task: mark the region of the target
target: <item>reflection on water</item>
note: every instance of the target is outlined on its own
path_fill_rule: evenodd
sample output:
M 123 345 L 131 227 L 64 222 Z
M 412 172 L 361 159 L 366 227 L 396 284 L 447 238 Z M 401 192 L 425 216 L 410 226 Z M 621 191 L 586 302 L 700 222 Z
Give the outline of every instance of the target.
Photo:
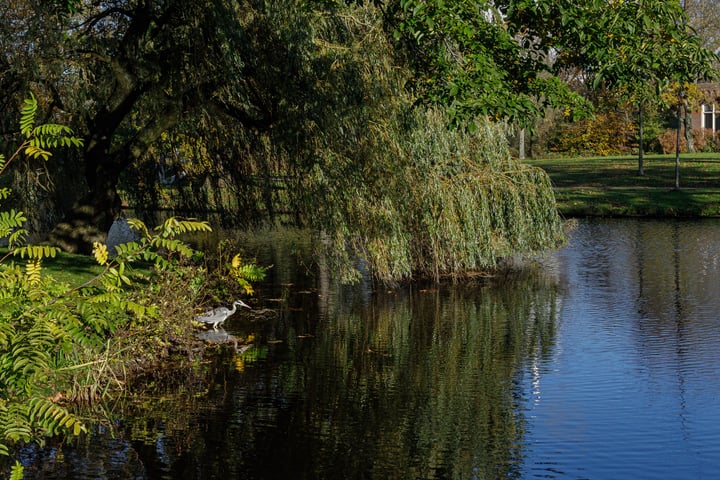
M 632 221 L 609 220 L 584 223 L 573 235 L 570 245 L 555 256 L 555 264 L 565 285 L 563 292 L 556 351 L 552 360 L 543 366 L 541 401 L 524 405 L 529 427 L 524 442 L 526 446 L 525 476 L 557 478 L 665 478 L 684 479 L 715 478 L 720 467 L 720 319 L 720 224 L 716 221 L 688 222 Z M 531 381 L 525 372 L 523 381 L 526 385 Z
M 229 352 L 214 376 L 172 386 L 167 394 L 138 405 L 112 406 L 119 419 L 71 445 L 25 450 L 27 478 L 349 479 L 664 478 L 682 479 L 713 478 L 720 466 L 720 224 L 714 222 L 603 221 L 581 222 L 567 247 L 543 259 L 541 272 L 517 274 L 491 285 L 463 285 L 424 289 L 417 286 L 373 293 L 367 284 L 358 288 L 331 288 L 327 277 L 304 278 L 307 269 L 275 269 L 276 281 L 262 292 L 279 314 L 262 320 L 230 319 L 225 326 L 229 336 L 255 334 L 263 354 L 250 358 Z M 281 265 L 281 257 L 263 261 L 263 255 L 279 255 L 276 250 L 258 250 L 259 261 Z

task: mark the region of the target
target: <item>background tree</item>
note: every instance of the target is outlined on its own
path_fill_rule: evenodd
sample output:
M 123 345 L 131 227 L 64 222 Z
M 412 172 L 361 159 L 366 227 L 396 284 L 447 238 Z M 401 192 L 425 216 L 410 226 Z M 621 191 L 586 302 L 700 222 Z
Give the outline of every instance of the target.
M 119 185 L 139 199 L 161 200 L 168 190 L 157 186 L 157 173 L 172 160 L 177 175 L 185 176 L 177 199 L 192 207 L 223 205 L 223 219 L 235 223 L 279 218 L 333 234 L 337 244 L 368 219 L 352 207 L 367 195 L 383 198 L 380 188 L 414 162 L 419 145 L 398 140 L 431 131 L 449 145 L 477 140 L 436 129 L 438 117 L 450 124 L 486 131 L 485 117 L 528 125 L 548 107 L 560 108 L 570 119 L 588 115 L 590 103 L 561 80 L 560 74 L 576 67 L 595 83 L 637 92 L 635 85 L 661 82 L 659 68 L 700 76 L 708 57 L 677 21 L 678 11 L 668 1 L 634 2 L 559 2 L 544 0 L 422 2 L 411 0 L 360 3 L 332 2 L 239 2 L 183 0 L 164 2 L 133 0 L 65 2 L 41 6 L 28 0 L 16 0 L 7 5 L 7 14 L 16 19 L 0 30 L 10 50 L 3 81 L 12 86 L 20 80 L 33 87 L 47 116 L 65 117 L 87 138 L 83 156 L 58 162 L 68 172 L 83 172 L 81 178 L 66 176 L 73 207 L 53 232 L 52 239 L 70 250 L 88 249 L 92 241 L 100 239 L 120 209 Z M 491 184 L 509 165 L 472 156 L 469 160 L 473 182 Z M 407 276 L 413 269 L 438 272 L 476 263 L 434 261 L 428 270 L 420 259 L 434 249 L 416 251 L 397 272 Z M 414 172 L 424 182 L 459 162 L 446 147 L 436 149 L 427 175 Z M 410 226 L 418 212 L 400 210 L 372 201 L 369 206 L 398 215 L 390 236 Z M 375 239 L 365 237 L 357 248 L 368 255 L 383 235 L 378 229 Z M 509 232 L 499 227 L 509 220 L 497 215 L 493 228 L 504 246 Z M 541 185 L 542 179 L 528 176 L 521 181 Z M 647 71 L 649 76 L 639 83 L 637 71 Z M 550 218 L 543 228 L 556 229 L 556 222 Z M 406 255 L 407 236 L 397 254 Z M 457 191 L 458 186 L 448 181 L 444 188 Z M 673 64 L 656 65 L 667 56 Z M 375 219 L 374 226 L 394 224 Z
M 237 23 L 240 7 L 219 1 L 210 3 L 185 0 L 166 2 L 135 1 L 89 2 L 64 2 L 56 6 L 19 0 L 8 5 L 8 13 L 19 20 L 5 25 L 3 45 L 7 45 L 9 73 L 5 78 L 33 86 L 49 114 L 58 115 L 74 113 L 73 124 L 87 139 L 84 151 L 72 170 L 82 172 L 81 182 L 75 182 L 74 210 L 66 212 L 66 221 L 54 230 L 53 239 L 69 250 L 85 249 L 106 231 L 121 207 L 117 187 L 121 172 L 133 165 L 162 134 L 178 123 L 181 117 L 202 110 L 219 109 L 247 127 L 269 126 L 271 114 L 248 81 L 246 70 L 253 67 L 240 59 L 247 44 Z
M 640 141 L 638 157 L 638 174 L 643 175 L 643 112 L 646 105 L 658 102 L 661 90 L 672 81 L 689 82 L 712 76 L 714 71 L 714 55 L 702 46 L 700 40 L 693 31 L 686 28 L 687 16 L 679 3 L 662 0 L 639 2 L 611 2 L 605 7 L 606 13 L 597 27 L 606 34 L 590 42 L 591 72 L 595 86 L 608 85 L 624 93 L 626 97 L 638 105 L 640 130 Z M 692 127 L 686 124 L 686 129 L 692 134 Z M 684 117 L 690 119 L 689 114 Z
M 695 30 L 702 41 L 702 45 L 706 48 L 716 53 L 720 48 L 720 4 L 713 0 L 683 0 L 682 5 L 688 15 L 688 24 Z
M 696 78 L 702 78 L 712 71 L 713 54 L 701 45 L 693 31 L 686 29 L 687 17 L 679 2 L 666 0 L 634 1 L 627 2 L 596 0 L 577 2 L 538 1 L 534 0 L 426 2 L 409 0 L 400 2 L 398 36 L 420 51 L 412 59 L 418 94 L 428 101 L 447 105 L 454 118 L 460 122 L 481 113 L 513 121 L 518 118 L 527 125 L 551 107 L 559 110 L 571 121 L 589 115 L 580 98 L 590 98 L 590 88 L 611 91 L 638 106 L 640 123 L 639 134 L 638 172 L 643 173 L 644 127 L 642 116 L 648 106 L 651 110 L 658 104 L 661 88 L 675 78 L 675 70 L 688 67 L 677 58 L 693 59 Z M 578 72 L 574 93 L 570 90 L 566 72 Z
M 542 32 L 546 29 L 545 9 L 552 3 L 526 5 L 522 2 L 459 0 L 448 2 L 427 2 L 416 0 L 402 0 L 394 11 L 397 24 L 396 37 L 416 52 L 409 61 L 415 75 L 413 84 L 418 95 L 425 100 L 446 106 L 455 123 L 472 125 L 472 120 L 480 115 L 528 124 L 533 119 L 541 115 L 545 107 L 557 107 L 568 110 L 573 117 L 579 118 L 590 114 L 590 106 L 582 97 L 571 91 L 552 68 L 553 57 L 560 44 L 557 37 L 547 42 L 549 37 Z M 530 15 L 525 15 L 529 8 L 534 12 Z

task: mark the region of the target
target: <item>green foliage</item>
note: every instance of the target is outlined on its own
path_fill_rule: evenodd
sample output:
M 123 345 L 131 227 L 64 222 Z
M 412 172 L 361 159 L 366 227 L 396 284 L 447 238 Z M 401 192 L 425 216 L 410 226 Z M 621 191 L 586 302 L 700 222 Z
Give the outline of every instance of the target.
M 267 268 L 258 265 L 253 261 L 243 260 L 241 254 L 236 253 L 240 248 L 232 240 L 223 240 L 218 243 L 215 253 L 206 259 L 206 269 L 208 274 L 197 288 L 198 293 L 202 292 L 212 298 L 211 303 L 221 303 L 224 298 L 235 298 L 241 295 L 253 295 L 255 292 L 252 284 L 263 280 L 267 273 Z
M 244 263 L 239 253 L 233 257 L 228 269 L 230 276 L 233 278 L 246 294 L 252 295 L 254 292 L 251 282 L 255 282 L 262 281 L 265 277 L 266 273 L 266 269 L 257 265 L 253 262 L 249 263 Z
M 24 476 L 24 468 L 22 464 L 18 461 L 16 461 L 11 470 L 11 473 L 10 480 L 21 480 Z
M 507 7 L 507 19 L 511 29 L 526 28 L 526 35 L 534 35 L 539 46 L 544 50 L 550 47 L 557 48 L 555 66 L 559 69 L 570 67 L 582 67 L 592 76 L 589 83 L 597 87 L 603 84 L 622 88 L 637 101 L 646 99 L 648 95 L 656 96 L 660 86 L 672 80 L 693 80 L 712 74 L 714 54 L 701 46 L 698 37 L 687 26 L 687 15 L 679 2 L 663 0 L 629 1 L 586 0 L 575 2 L 558 2 L 554 0 L 512 0 L 499 2 Z
M 4 286 L 0 299 L 0 393 L 0 442 L 3 452 L 7 454 L 9 444 L 18 442 L 41 441 L 43 437 L 62 433 L 77 434 L 84 429 L 80 420 L 71 414 L 63 406 L 47 401 L 53 368 L 63 364 L 63 358 L 74 353 L 79 346 L 96 343 L 98 339 L 93 330 L 99 330 L 91 318 L 73 310 L 71 306 L 63 302 L 58 302 L 54 295 L 60 293 L 58 286 L 47 280 L 43 280 L 37 271 L 26 271 L 12 264 L 0 264 L 0 281 Z M 85 329 L 94 326 L 92 330 Z
M 138 261 L 152 262 L 158 270 L 166 270 L 172 268 L 172 258 L 177 255 L 186 258 L 192 257 L 196 252 L 175 236 L 190 232 L 207 232 L 212 230 L 206 221 L 183 220 L 172 217 L 150 231 L 143 222 L 137 219 L 131 219 L 127 221 L 140 235 L 140 240 L 136 242 L 130 242 L 116 246 L 117 256 L 110 260 L 106 245 L 98 242 L 94 244 L 93 254 L 99 264 L 105 266 L 105 271 L 97 277 L 107 291 L 112 292 L 118 291 L 132 284 L 131 280 L 126 274 L 130 263 Z
M 57 124 L 47 123 L 35 126 L 35 118 L 38 106 L 37 101 L 31 92 L 30 98 L 24 100 L 24 106 L 21 112 L 20 127 L 21 134 L 27 139 L 21 148 L 28 157 L 39 158 L 46 160 L 52 155 L 47 149 L 51 148 L 66 147 L 81 147 L 83 144 L 83 140 L 73 136 L 73 131 L 68 126 Z
M 378 280 L 390 282 L 418 276 L 439 279 L 445 276 L 460 276 L 468 272 L 493 269 L 500 259 L 517 254 L 530 253 L 557 245 L 563 238 L 548 177 L 540 170 L 520 164 L 510 158 L 504 130 L 487 122 L 478 124 L 475 132 L 447 131 L 447 116 L 435 110 L 416 113 L 411 119 L 416 128 L 402 136 L 397 129 L 404 126 L 387 123 L 378 127 L 376 140 L 388 140 L 384 135 L 392 137 L 387 149 L 392 158 L 378 157 L 366 167 L 362 177 L 343 168 L 342 162 L 328 163 L 323 170 L 317 168 L 310 180 L 327 203 L 317 214 L 325 226 L 323 241 L 328 248 L 327 255 L 346 280 L 358 279 L 359 271 L 353 266 L 356 258 L 362 258 Z
M 105 245 L 97 244 L 94 253 L 97 261 L 106 268 L 99 275 L 82 285 L 73 287 L 55 282 L 52 278 L 43 274 L 39 260 L 54 255 L 54 249 L 45 247 L 24 247 L 15 249 L 17 256 L 33 259 L 25 269 L 12 263 L 0 263 L 0 282 L 4 287 L 0 292 L 0 453 L 9 455 L 11 445 L 31 441 L 42 443 L 45 437 L 61 434 L 76 435 L 85 430 L 81 420 L 67 409 L 63 401 L 90 401 L 105 394 L 113 383 L 122 387 L 129 369 L 127 356 L 147 367 L 166 355 L 172 339 L 191 338 L 191 303 L 195 298 L 187 286 L 201 271 L 181 264 L 196 252 L 175 236 L 186 233 L 209 231 L 208 223 L 200 221 L 171 218 L 151 230 L 141 222 L 132 219 L 131 223 L 140 233 L 139 241 L 116 246 L 117 256 L 109 260 Z M 151 262 L 158 275 L 151 280 L 131 266 L 138 262 Z M 168 309 L 181 309 L 165 320 Z
M 377 185 L 359 186 L 365 173 L 389 176 L 404 169 L 402 153 L 398 165 L 392 165 L 393 144 L 362 138 L 389 119 L 393 136 L 412 134 L 414 125 L 401 126 L 404 114 L 423 100 L 444 106 L 447 122 L 475 128 L 479 113 L 493 119 L 534 117 L 546 104 L 561 104 L 577 115 L 588 104 L 555 77 L 545 75 L 547 56 L 555 45 L 534 45 L 533 24 L 520 25 L 507 2 L 457 0 L 442 2 L 403 1 L 381 2 L 269 2 L 251 0 L 238 7 L 234 2 L 129 3 L 119 10 L 105 3 L 83 9 L 62 19 L 70 22 L 54 23 L 37 14 L 31 24 L 53 49 L 60 43 L 69 58 L 52 65 L 45 56 L 31 54 L 31 45 L 13 40 L 44 71 L 55 72 L 59 92 L 47 92 L 46 98 L 58 98 L 89 133 L 81 171 L 90 172 L 91 208 L 113 205 L 117 175 L 124 170 L 140 171 L 139 159 L 147 151 L 148 178 L 127 184 L 133 188 L 154 187 L 158 172 L 152 167 L 182 144 L 181 152 L 189 156 L 191 178 L 177 197 L 197 208 L 212 208 L 224 200 L 223 220 L 246 223 L 285 214 L 296 224 L 310 224 L 319 230 L 343 214 L 344 202 L 338 203 L 338 211 L 317 221 L 312 218 L 324 200 L 311 180 L 317 172 L 348 174 L 347 193 L 373 191 Z M 105 25 L 107 32 L 73 28 L 79 25 Z M 205 49 L 197 49 L 197 38 L 207 38 Z M 374 159 L 381 159 L 381 168 L 372 172 Z M 396 43 L 386 34 L 398 31 Z M 43 140 L 36 147 L 52 144 Z
M 72 130 L 66 126 L 54 124 L 47 124 L 35 125 L 35 118 L 39 107 L 34 95 L 30 92 L 30 97 L 25 99 L 19 123 L 20 132 L 25 139 L 7 161 L 4 155 L 0 153 L 0 175 L 6 170 L 12 161 L 19 157 L 22 152 L 29 158 L 42 158 L 46 160 L 52 155 L 47 149 L 59 147 L 82 146 L 83 140 L 74 136 Z M 12 252 L 17 255 L 38 261 L 45 257 L 54 255 L 54 250 L 50 247 L 25 247 L 21 249 L 16 248 L 22 244 L 27 235 L 24 225 L 27 219 L 24 213 L 12 209 L 8 211 L 0 211 L 0 239 L 6 239 Z M 0 192 L 0 201 L 8 198 L 11 192 L 9 188 L 2 188 Z
M 419 0 L 399 0 L 398 25 L 394 37 L 422 51 L 411 60 L 417 78 L 413 86 L 423 98 L 446 107 L 453 122 L 470 126 L 478 115 L 527 123 L 534 117 L 541 115 L 544 106 L 571 108 L 574 116 L 588 116 L 590 105 L 559 79 L 540 74 L 550 70 L 545 59 L 553 46 L 539 46 L 532 37 L 536 25 L 530 24 L 518 25 L 513 22 L 513 3 L 466 0 L 427 2 Z
M 55 256 L 56 249 L 49 247 L 20 246 L 27 234 L 23 227 L 26 219 L 23 213 L 12 210 L 0 212 L 0 238 L 6 238 L 11 253 L 28 261 L 24 271 L 13 263 L 0 262 L 0 282 L 3 286 L 0 299 L 0 454 L 9 455 L 9 443 L 39 441 L 44 436 L 65 432 L 76 435 L 84 429 L 82 423 L 62 406 L 53 403 L 45 398 L 51 367 L 57 359 L 57 346 L 64 345 L 82 344 L 86 336 L 82 330 L 62 328 L 68 323 L 79 318 L 59 305 L 48 309 L 55 285 L 43 283 L 40 273 L 42 258 Z M 70 129 L 56 125 L 34 126 L 37 104 L 32 93 L 21 112 L 20 129 L 25 139 L 8 161 L 0 154 L 0 175 L 22 151 L 29 157 L 48 158 L 50 154 L 45 148 L 57 146 L 82 145 L 81 140 L 73 137 Z M 17 463 L 12 472 L 14 478 L 22 477 L 22 467 Z M 11 190 L 6 188 L 0 191 L 0 199 L 8 199 Z
M 222 219 L 239 215 L 241 222 L 267 215 L 272 219 L 306 225 L 317 231 L 336 273 L 347 280 L 359 278 L 358 259 L 380 281 L 392 281 L 418 276 L 462 275 L 467 270 L 491 269 L 504 256 L 557 245 L 560 224 L 546 175 L 510 160 L 504 129 L 490 125 L 484 117 L 468 123 L 468 129 L 448 130 L 454 118 L 443 109 L 417 106 L 418 95 L 405 89 L 413 74 L 397 64 L 396 50 L 381 27 L 384 13 L 370 2 L 336 5 L 344 14 L 338 15 L 307 5 L 250 2 L 245 29 L 264 34 L 262 41 L 252 43 L 256 76 L 278 93 L 267 97 L 279 121 L 276 129 L 230 129 L 221 116 L 211 125 L 219 130 L 207 140 L 219 159 L 215 174 L 206 179 L 205 186 L 216 180 L 218 187 L 199 196 L 193 184 L 177 187 L 189 199 L 229 200 Z M 223 299 L 228 299 L 230 282 L 209 285 Z M 534 80 L 539 90 L 560 89 L 559 82 Z M 219 266 L 230 263 L 235 250 Z M 484 96 L 494 96 L 489 86 Z
M 12 210 L 0 212 L 0 238 L 5 238 L 11 248 L 24 241 L 27 232 L 22 228 L 26 219 L 24 214 L 11 209 Z

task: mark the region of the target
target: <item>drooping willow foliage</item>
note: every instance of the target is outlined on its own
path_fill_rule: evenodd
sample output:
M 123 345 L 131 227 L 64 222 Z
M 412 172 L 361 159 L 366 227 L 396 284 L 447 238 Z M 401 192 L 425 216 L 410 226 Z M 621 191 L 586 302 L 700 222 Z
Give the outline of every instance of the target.
M 561 227 L 550 183 L 545 173 L 510 159 L 502 126 L 485 123 L 475 132 L 447 131 L 444 115 L 434 110 L 415 111 L 411 117 L 415 125 L 408 135 L 392 138 L 394 124 L 378 129 L 377 134 L 386 147 L 370 162 L 362 178 L 349 175 L 335 164 L 317 165 L 307 180 L 307 187 L 316 198 L 324 198 L 316 218 L 318 227 L 324 229 L 328 255 L 335 259 L 337 268 L 349 279 L 358 272 L 350 267 L 355 256 L 364 259 L 376 278 L 382 281 L 392 281 L 417 276 L 439 279 L 447 275 L 457 276 L 472 271 L 492 269 L 500 259 L 518 254 L 534 252 L 558 245 L 562 238 Z
M 556 246 L 561 240 L 561 227 L 548 177 L 540 170 L 526 166 L 511 158 L 503 125 L 479 118 L 474 130 L 448 130 L 449 119 L 443 112 L 430 108 L 411 108 L 412 97 L 402 89 L 408 74 L 391 62 L 392 49 L 381 32 L 366 26 L 378 24 L 371 9 L 366 7 L 362 22 L 357 15 L 334 31 L 324 30 L 325 35 L 341 31 L 355 39 L 350 43 L 363 48 L 340 50 L 336 37 L 327 38 L 326 45 L 335 46 L 336 64 L 354 65 L 361 76 L 365 97 L 363 108 L 337 113 L 324 125 L 332 127 L 318 139 L 322 144 L 315 152 L 317 156 L 301 185 L 310 225 L 322 233 L 328 257 L 336 260 L 336 269 L 348 280 L 359 273 L 353 266 L 358 258 L 367 264 L 375 277 L 382 281 L 392 281 L 418 276 L 434 278 L 493 268 L 500 258 Z
M 244 224 L 267 220 L 311 227 L 318 235 L 336 271 L 346 280 L 357 279 L 359 261 L 380 281 L 394 281 L 418 276 L 435 278 L 492 268 L 501 257 L 557 246 L 562 232 L 548 178 L 540 171 L 511 160 L 503 125 L 478 118 L 474 129 L 449 130 L 449 116 L 439 109 L 418 106 L 413 93 L 406 88 L 412 77 L 400 50 L 395 48 L 378 9 L 371 4 L 335 6 L 333 11 L 311 9 L 301 3 L 250 2 L 242 13 L 248 50 L 240 54 L 252 72 L 254 91 L 276 120 L 270 129 L 239 128 L 221 116 L 205 113 L 194 124 L 204 130 L 204 154 L 193 154 L 186 183 L 172 190 L 174 206 L 194 210 L 202 206 L 218 212 L 225 223 Z M 153 161 L 173 147 L 169 144 L 156 152 Z M 236 97 L 238 92 L 228 91 L 221 94 Z

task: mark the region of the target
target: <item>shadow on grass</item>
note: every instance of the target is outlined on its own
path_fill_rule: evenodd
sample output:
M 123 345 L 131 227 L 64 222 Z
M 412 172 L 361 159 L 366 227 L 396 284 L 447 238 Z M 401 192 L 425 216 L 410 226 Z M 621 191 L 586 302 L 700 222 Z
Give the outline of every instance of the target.
M 43 270 L 46 274 L 52 276 L 57 282 L 67 283 L 72 286 L 80 285 L 91 279 L 103 271 L 103 267 L 97 263 L 93 257 L 85 255 L 68 254 L 60 252 L 56 257 L 47 258 L 43 259 L 42 264 Z M 24 265 L 28 260 L 19 257 L 9 256 L 5 262 L 13 261 L 17 264 Z M 8 252 L 7 248 L 0 248 L 0 257 L 3 257 Z
M 47 273 L 51 275 L 59 281 L 68 283 L 72 285 L 79 285 L 91 279 L 103 271 L 103 267 L 97 263 L 93 257 L 86 255 L 78 255 L 74 254 L 60 253 L 54 258 L 49 258 L 43 261 L 43 265 L 46 269 Z
M 54 257 L 46 258 L 42 260 L 42 267 L 45 274 L 50 276 L 58 282 L 67 284 L 72 287 L 81 285 L 92 279 L 104 271 L 104 266 L 98 264 L 93 256 L 88 255 L 72 254 L 61 252 Z M 152 275 L 153 271 L 153 264 L 148 262 L 141 261 L 137 261 L 126 265 L 126 272 L 137 272 L 144 276 Z M 16 264 L 24 265 L 28 260 L 19 257 L 9 256 L 6 262 L 14 261 Z M 7 248 L 0 248 L 0 257 L 3 257 L 8 252 Z
M 588 215 L 611 216 L 647 216 L 670 217 L 707 217 L 720 216 L 720 191 L 704 189 L 656 189 L 646 188 L 642 189 L 622 188 L 570 188 L 556 190 L 559 211 L 566 216 L 583 216 Z
M 594 187 L 598 188 L 617 187 L 641 187 L 662 189 L 674 185 L 675 167 L 674 159 L 667 158 L 647 159 L 644 164 L 644 176 L 638 175 L 637 159 L 626 157 L 610 157 L 595 159 L 560 159 L 532 161 L 528 162 L 545 170 L 551 178 L 554 185 L 559 188 L 574 187 Z M 692 188 L 720 188 L 720 161 L 711 159 L 683 159 L 680 166 L 681 186 Z

